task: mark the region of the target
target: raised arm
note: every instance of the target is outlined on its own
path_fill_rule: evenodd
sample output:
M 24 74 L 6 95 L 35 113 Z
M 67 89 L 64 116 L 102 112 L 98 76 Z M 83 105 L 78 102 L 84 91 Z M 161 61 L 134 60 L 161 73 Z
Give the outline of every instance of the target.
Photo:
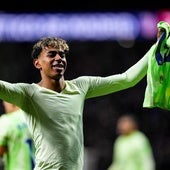
M 149 50 L 137 63 L 132 66 L 126 71 L 124 73 L 118 74 L 113 75 L 105 77 L 91 77 L 89 81 L 90 83 L 90 84 L 86 98 L 88 98 L 105 95 L 108 94 L 122 90 L 129 88 L 135 85 L 145 76 L 147 72 L 148 60 L 149 55 L 152 55 L 154 48 L 155 50 L 155 45 L 153 45 Z
M 151 54 L 152 56 L 155 49 L 155 43 L 144 56 L 143 58 L 142 58 L 135 64 L 131 67 L 125 72 L 122 74 L 125 74 L 125 83 L 128 84 L 129 87 L 133 86 L 139 82 L 146 74 L 147 72 L 148 62 L 148 58 Z

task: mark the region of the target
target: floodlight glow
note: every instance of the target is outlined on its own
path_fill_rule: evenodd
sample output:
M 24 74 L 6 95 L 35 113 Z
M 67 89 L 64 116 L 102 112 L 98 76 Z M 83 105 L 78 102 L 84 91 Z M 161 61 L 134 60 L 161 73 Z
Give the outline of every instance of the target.
M 17 41 L 21 42 L 26 41 L 26 42 L 33 41 L 45 36 L 56 36 L 61 37 L 68 40 L 74 40 L 83 41 L 90 40 L 94 41 L 113 40 L 134 40 L 138 38 L 151 39 L 156 36 L 156 21 L 157 23 L 156 15 L 150 12 L 140 13 L 136 14 L 128 12 L 119 12 L 115 13 L 55 13 L 57 14 L 52 13 L 38 14 L 34 13 L 12 14 L 0 13 L 0 41 Z

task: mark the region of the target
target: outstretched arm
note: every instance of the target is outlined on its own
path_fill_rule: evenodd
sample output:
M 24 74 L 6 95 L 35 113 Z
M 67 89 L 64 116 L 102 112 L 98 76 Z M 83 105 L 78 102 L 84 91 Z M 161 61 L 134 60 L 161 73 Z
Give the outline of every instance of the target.
M 105 95 L 108 94 L 122 90 L 129 88 L 135 85 L 142 79 L 143 79 L 147 72 L 148 61 L 148 57 L 153 54 L 153 50 L 155 49 L 155 45 L 153 45 L 145 55 L 135 64 L 128 69 L 128 70 L 121 74 L 118 74 L 105 77 L 90 77 L 89 80 L 90 84 L 86 98 L 88 98 Z
M 156 48 L 157 44 L 158 43 L 161 36 L 164 32 L 167 32 L 166 35 L 169 35 L 169 24 L 165 22 L 159 22 L 157 26 L 158 28 L 157 37 L 157 41 L 150 49 L 145 55 L 137 64 L 133 66 L 125 72 L 126 76 L 128 81 L 132 82 L 132 85 L 137 83 L 142 77 L 144 77 L 147 71 L 147 69 L 148 57 L 154 55 L 155 53 Z M 136 76 L 137 78 L 137 79 L 135 78 Z
M 144 56 L 143 58 L 139 60 L 136 64 L 131 67 L 125 72 L 122 74 L 125 74 L 125 83 L 128 84 L 129 87 L 133 86 L 139 82 L 146 74 L 147 73 L 148 61 L 148 57 L 151 55 L 153 55 L 153 52 L 155 48 L 155 45 L 153 45 L 150 49 Z
M 154 55 L 158 40 L 162 32 L 161 31 L 163 30 L 159 29 L 158 28 L 157 41 L 157 42 L 151 46 L 151 47 L 145 55 L 135 64 L 128 69 L 128 70 L 121 74 L 118 74 L 105 77 L 95 77 L 90 78 L 91 85 L 89 87 L 88 92 L 86 96 L 86 98 L 88 98 L 105 95 L 108 94 L 122 90 L 132 87 L 137 84 L 140 80 L 142 80 L 147 73 L 148 63 L 148 59 L 149 57 Z

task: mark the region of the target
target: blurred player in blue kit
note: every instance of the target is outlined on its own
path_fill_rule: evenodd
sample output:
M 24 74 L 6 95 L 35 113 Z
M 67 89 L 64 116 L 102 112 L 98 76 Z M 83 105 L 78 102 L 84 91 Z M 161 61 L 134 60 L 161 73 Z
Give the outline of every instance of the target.
M 34 155 L 35 149 L 32 138 L 26 123 L 23 115 L 23 111 L 15 105 L 7 102 L 3 100 L 3 104 L 5 112 L 0 118 L 0 156 L 3 157 L 5 170 L 33 170 L 34 166 Z

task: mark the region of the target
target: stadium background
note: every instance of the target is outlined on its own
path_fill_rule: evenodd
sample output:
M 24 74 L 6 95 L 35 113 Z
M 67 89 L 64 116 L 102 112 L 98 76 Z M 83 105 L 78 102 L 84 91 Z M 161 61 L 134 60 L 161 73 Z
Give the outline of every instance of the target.
M 87 170 L 104 170 L 110 165 L 112 157 L 112 148 L 116 135 L 115 130 L 116 120 L 119 115 L 126 112 L 132 112 L 136 114 L 140 121 L 140 128 L 148 137 L 152 145 L 156 162 L 156 170 L 169 170 L 170 166 L 170 115 L 169 111 L 158 109 L 160 108 L 148 109 L 142 107 L 146 85 L 146 77 L 141 82 L 134 87 L 111 95 L 89 100 L 85 102 L 84 117 L 84 126 L 85 148 L 92 156 L 91 160 L 95 161 L 95 168 Z M 94 41 L 78 39 L 74 40 L 68 40 L 70 47 L 70 53 L 68 59 L 68 66 L 65 78 L 70 79 L 83 75 L 95 75 L 106 76 L 112 74 L 121 73 L 138 61 L 147 51 L 155 41 L 156 36 L 154 37 L 138 37 L 132 41 L 130 40 L 124 42 L 132 44 L 130 47 L 125 47 L 120 40 L 92 40 Z M 12 2 L 6 1 L 0 3 L 4 4 L 0 8 L 1 14 L 7 14 L 11 13 L 19 15 L 25 13 L 37 13 L 41 14 L 48 13 L 60 13 L 69 14 L 70 12 L 75 13 L 94 13 L 98 12 L 102 13 L 111 12 L 116 13 L 120 12 L 137 13 L 141 13 L 145 11 L 155 14 L 159 14 L 161 12 L 159 11 L 169 13 L 165 19 L 170 23 L 170 5 L 167 0 L 159 2 L 149 1 L 142 1 L 142 2 L 130 0 L 125 2 L 121 1 L 117 2 L 109 0 L 101 1 L 62 1 L 57 2 L 53 0 L 45 2 L 41 1 L 25 1 L 17 0 Z M 12 82 L 26 82 L 30 83 L 39 81 L 39 73 L 34 69 L 30 55 L 34 41 L 22 41 L 18 42 L 11 40 L 6 41 L 1 38 L 0 43 L 0 79 Z M 0 114 L 4 113 L 3 107 L 0 105 Z M 88 161 L 89 164 L 94 162 Z M 90 160 L 90 155 L 87 156 Z M 147 28 L 149 29 L 149 24 Z

